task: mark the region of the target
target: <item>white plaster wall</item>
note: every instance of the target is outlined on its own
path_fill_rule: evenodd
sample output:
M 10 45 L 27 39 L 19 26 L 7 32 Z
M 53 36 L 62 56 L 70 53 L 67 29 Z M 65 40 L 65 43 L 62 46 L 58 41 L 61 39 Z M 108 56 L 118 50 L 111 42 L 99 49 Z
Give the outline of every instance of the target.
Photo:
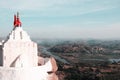
M 28 64 L 29 68 L 31 66 L 37 66 L 38 61 L 37 54 L 37 44 L 33 42 L 20 42 L 8 41 L 10 42 L 6 42 L 4 45 L 3 50 L 4 61 L 3 59 L 4 63 L 3 61 L 4 64 L 2 65 L 6 66 L 10 66 L 15 59 L 19 56 L 24 54 L 24 56 L 22 58 L 23 60 L 27 60 L 24 58 L 27 58 L 29 63 L 28 62 L 29 66 Z
M 50 74 L 46 73 L 52 70 L 52 66 L 50 60 L 47 62 L 46 63 L 46 64 L 42 66 L 34 67 L 30 67 L 24 68 L 26 67 L 22 68 L 8 67 L 0 67 L 0 80 L 50 80 L 48 79 L 49 75 Z
M 31 41 L 28 34 L 23 30 L 22 29 L 21 27 L 16 27 L 16 28 L 12 30 L 7 39 L 4 43 L 3 46 L 3 66 L 6 67 L 16 67 L 14 64 L 14 66 L 11 64 L 16 63 L 18 66 L 18 64 L 22 66 L 20 67 L 30 67 L 37 66 L 38 64 L 38 59 L 37 52 L 38 54 L 37 49 L 37 44 L 35 42 Z M 20 56 L 21 56 L 19 59 L 20 61 L 17 60 L 17 62 L 14 61 Z
M 23 31 L 21 27 L 16 27 L 16 28 L 12 30 L 8 37 L 3 44 L 0 49 L 1 49 L 0 56 L 2 56 L 1 59 L 2 59 L 0 63 L 4 64 L 2 65 L 0 64 L 1 65 L 0 70 L 0 80 L 49 80 L 48 78 L 52 77 L 46 72 L 48 72 L 52 71 L 52 64 L 50 59 L 48 58 L 44 60 L 45 64 L 41 66 L 37 66 L 38 64 L 37 48 L 37 44 L 30 40 L 29 35 L 24 31 Z
M 30 64 L 27 66 L 31 67 L 29 66 L 37 66 L 38 61 L 37 52 L 37 44 L 33 42 L 19 42 L 9 41 L 5 43 L 3 49 L 3 57 L 4 55 L 3 59 L 4 58 L 3 62 L 3 66 L 9 67 L 16 58 L 21 55 L 25 55 L 23 56 L 22 56 L 21 60 L 25 60 L 23 61 L 26 62 L 26 59 L 28 63 L 26 64 Z
M 45 71 L 43 67 L 35 67 L 31 68 L 33 67 L 29 68 L 6 68 L 0 67 L 0 80 L 47 80 L 48 73 Z

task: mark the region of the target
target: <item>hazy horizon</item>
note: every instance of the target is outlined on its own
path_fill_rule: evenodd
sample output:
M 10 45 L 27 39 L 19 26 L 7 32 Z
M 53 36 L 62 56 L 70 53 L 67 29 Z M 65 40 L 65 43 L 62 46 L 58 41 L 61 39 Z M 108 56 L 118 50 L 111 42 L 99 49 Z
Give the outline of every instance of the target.
M 6 37 L 11 31 L 13 27 L 13 18 L 14 14 L 16 14 L 17 10 L 20 14 L 20 17 L 22 24 L 23 29 L 28 32 L 28 33 L 32 38 L 51 39 L 116 39 L 120 40 L 120 35 L 119 37 L 120 31 L 120 4 L 120 0 L 74 0 L 58 0 L 60 1 L 54 0 L 37 0 L 31 1 L 27 0 L 13 1 L 3 0 L 5 1 L 0 0 L 0 37 Z

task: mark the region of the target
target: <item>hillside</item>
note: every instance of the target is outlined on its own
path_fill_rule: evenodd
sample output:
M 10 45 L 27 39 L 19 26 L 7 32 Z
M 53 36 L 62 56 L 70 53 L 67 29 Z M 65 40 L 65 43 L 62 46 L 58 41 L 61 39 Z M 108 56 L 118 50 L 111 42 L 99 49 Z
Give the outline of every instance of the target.
M 56 58 L 58 66 L 58 69 L 57 74 L 59 78 L 59 80 L 118 80 L 120 79 L 119 75 L 120 71 L 120 61 L 117 61 L 116 63 L 115 59 L 119 60 L 120 58 L 120 41 L 109 41 L 91 40 L 87 40 L 85 41 L 55 41 L 55 44 L 54 41 L 45 42 L 40 44 L 40 46 L 45 47 L 43 48 L 39 47 L 39 49 L 40 51 L 45 48 L 46 50 L 47 51 L 43 50 L 44 52 L 41 53 L 42 56 L 51 56 L 49 53 L 59 57 L 69 62 L 69 64 L 67 64 L 63 62 L 59 61 L 60 60 Z M 49 54 L 44 54 L 47 53 Z M 112 60 L 114 61 L 109 61 Z
M 114 53 L 119 54 L 120 54 L 120 41 L 96 41 L 90 40 L 92 41 L 80 42 L 79 41 L 75 42 L 67 41 L 60 44 L 57 44 L 51 47 L 49 47 L 49 51 L 51 52 L 60 53 L 75 53 L 90 54 L 114 54 L 112 53 L 116 54 Z

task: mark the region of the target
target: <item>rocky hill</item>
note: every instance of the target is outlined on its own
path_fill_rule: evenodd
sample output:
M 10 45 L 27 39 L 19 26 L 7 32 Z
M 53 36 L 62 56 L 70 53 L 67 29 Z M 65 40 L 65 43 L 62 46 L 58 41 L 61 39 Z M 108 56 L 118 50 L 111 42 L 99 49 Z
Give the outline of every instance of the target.
M 61 57 L 61 59 L 63 59 L 69 62 L 69 64 L 64 63 L 60 61 L 56 57 L 58 68 L 57 75 L 59 79 L 60 80 L 119 80 L 120 78 L 120 65 L 119 61 L 117 64 L 114 60 L 113 63 L 109 62 L 109 59 L 119 59 L 120 57 L 120 41 L 105 41 L 93 40 L 89 40 L 87 41 L 61 41 L 57 42 L 57 40 L 54 44 L 54 41 L 50 41 L 46 43 L 47 42 L 42 43 L 42 47 L 45 47 L 46 51 L 47 51 L 54 55 Z M 42 54 L 40 55 L 47 56 L 47 54 L 46 54 Z M 45 49 L 39 47 L 39 48 L 41 52 L 41 49 Z M 45 51 L 43 50 L 44 52 L 42 53 L 45 53 Z M 41 47 L 41 44 L 40 45 Z
M 73 43 L 69 43 L 65 44 L 67 43 L 62 44 L 58 44 L 50 48 L 49 49 L 50 52 L 61 53 L 80 53 L 93 54 L 102 54 L 109 53 L 113 53 L 113 50 L 108 49 L 110 48 L 104 47 L 98 44 L 93 44 L 95 45 L 91 44 L 93 45 L 86 43 L 79 43 L 71 42 Z

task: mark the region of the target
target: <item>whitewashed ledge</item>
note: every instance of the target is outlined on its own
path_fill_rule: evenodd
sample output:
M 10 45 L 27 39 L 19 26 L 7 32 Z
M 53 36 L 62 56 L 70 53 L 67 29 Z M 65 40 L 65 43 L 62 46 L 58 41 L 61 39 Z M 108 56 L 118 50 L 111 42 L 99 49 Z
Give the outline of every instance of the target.
M 50 80 L 48 79 L 47 79 L 49 75 L 46 71 L 44 67 L 43 66 L 39 66 L 37 67 L 23 68 L 10 68 L 12 67 L 9 68 L 5 67 L 7 68 L 3 67 L 0 67 L 0 80 Z
M 6 67 L 0 66 L 0 80 L 58 80 L 58 78 L 55 73 L 49 74 L 47 73 L 50 71 L 56 72 L 55 71 L 57 70 L 56 63 L 53 61 L 55 61 L 54 58 L 50 58 L 44 65 L 35 67 L 25 67 L 21 68 L 13 67 Z

